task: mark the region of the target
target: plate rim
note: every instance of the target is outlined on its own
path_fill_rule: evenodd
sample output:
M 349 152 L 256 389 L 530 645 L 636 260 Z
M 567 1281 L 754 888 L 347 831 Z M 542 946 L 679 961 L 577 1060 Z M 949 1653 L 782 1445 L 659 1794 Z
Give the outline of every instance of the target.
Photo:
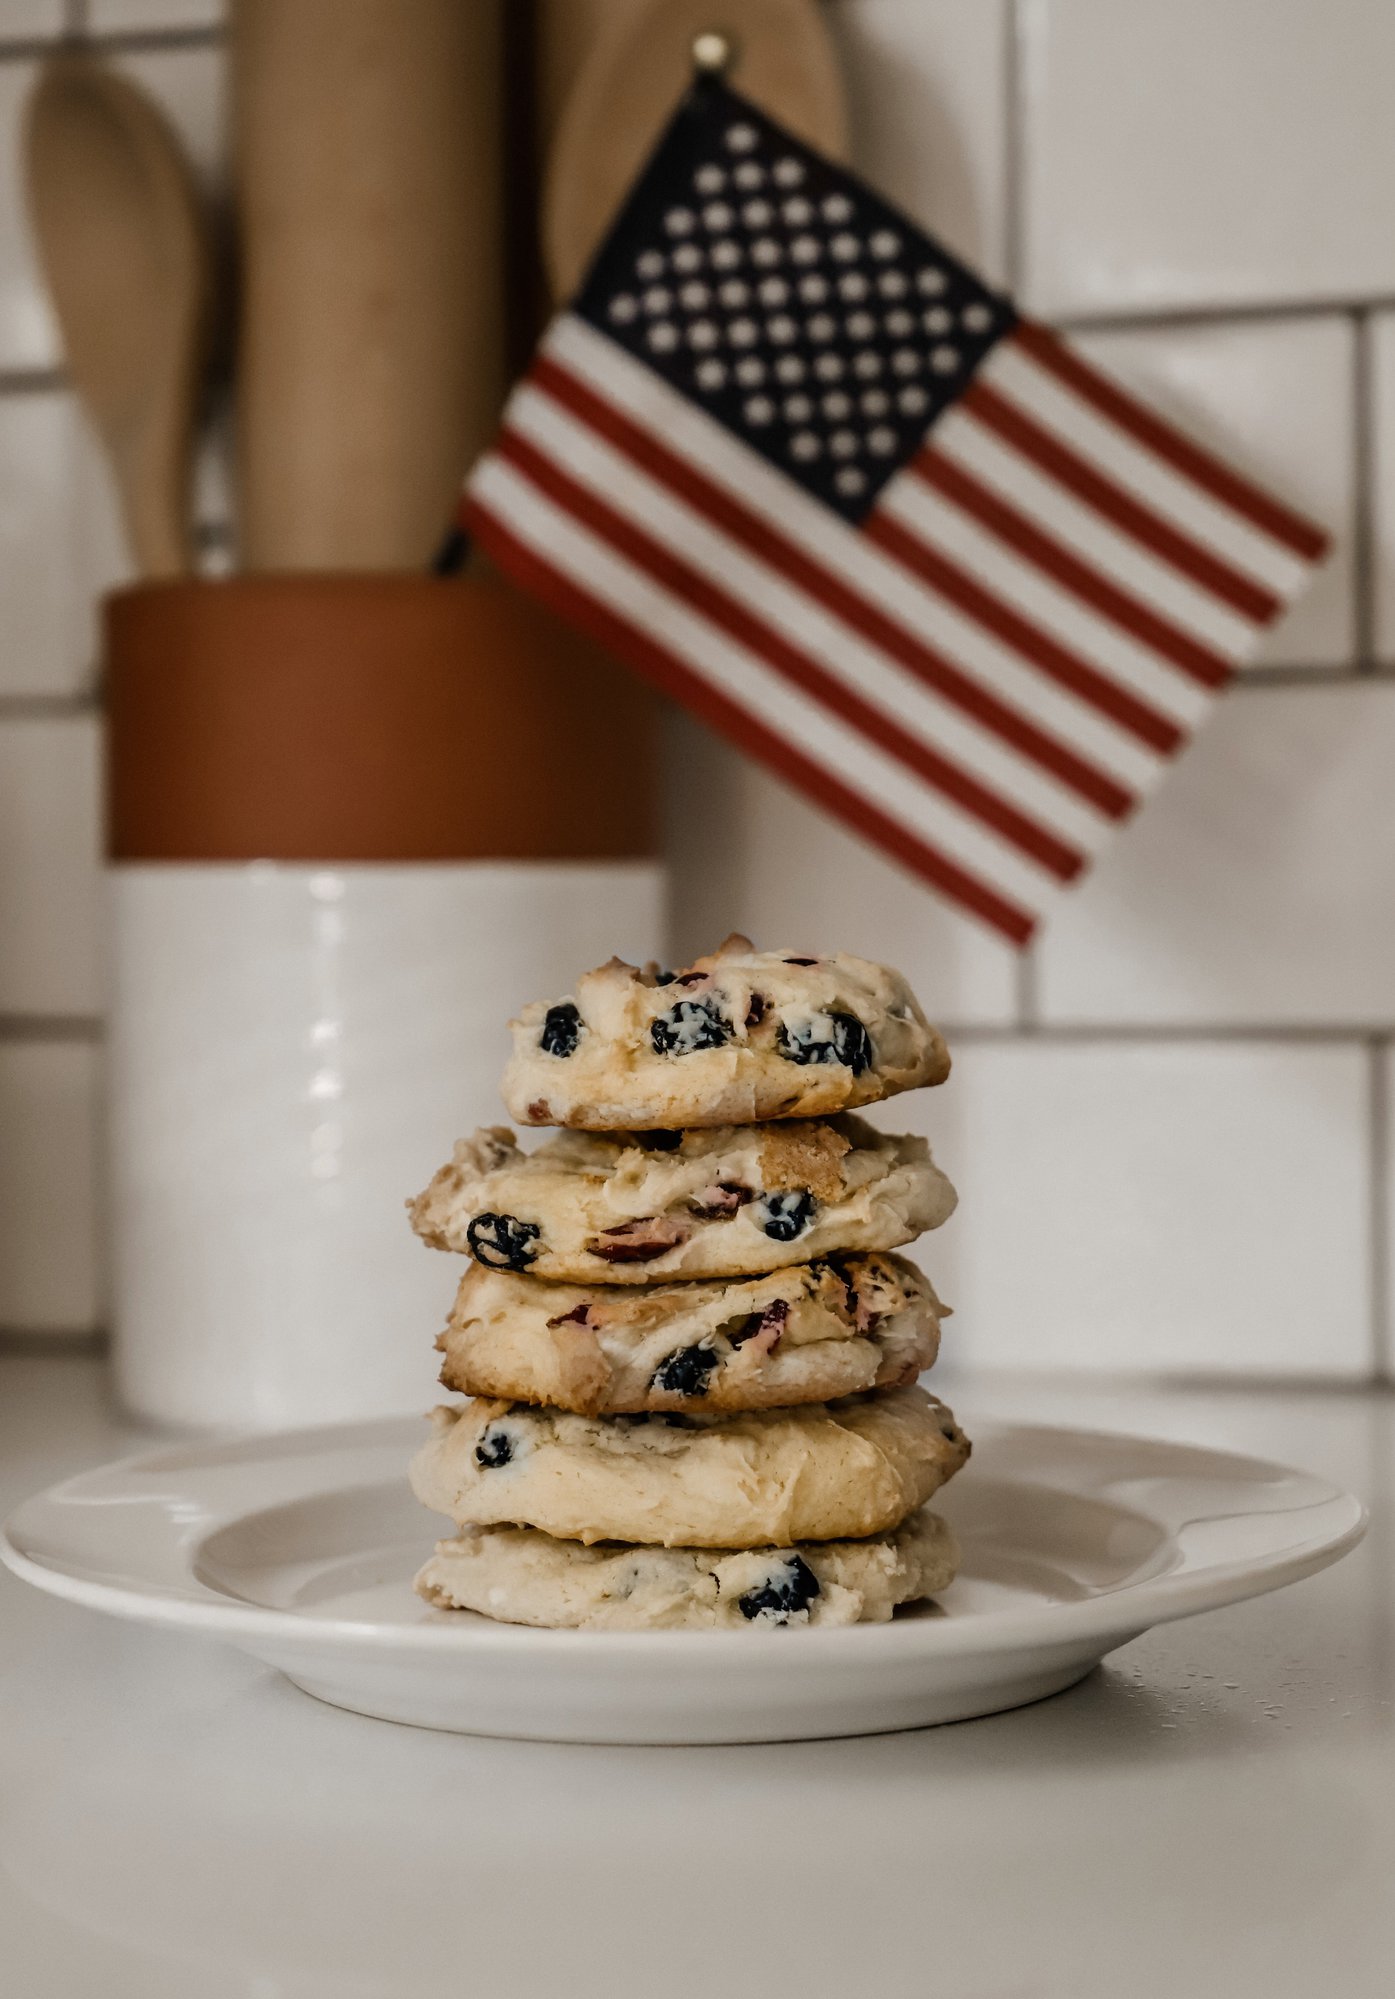
M 633 1657 L 655 1648 L 718 1647 L 747 1661 L 777 1656 L 788 1664 L 784 1638 L 772 1632 L 582 1630 L 526 1626 L 475 1616 L 458 1622 L 391 1624 L 349 1617 L 308 1618 L 286 1609 L 240 1602 L 203 1584 L 207 1597 L 168 1596 L 157 1589 L 75 1576 L 26 1553 L 13 1536 L 28 1509 L 59 1500 L 89 1481 L 159 1468 L 162 1461 L 275 1441 L 280 1456 L 301 1437 L 323 1449 L 333 1438 L 411 1421 L 400 1415 L 277 1432 L 244 1430 L 146 1448 L 80 1471 L 29 1495 L 0 1524 L 0 1561 L 18 1578 L 59 1599 L 131 1622 L 216 1637 L 233 1644 L 286 1642 L 297 1651 L 470 1655 L 522 1651 Z M 966 1618 L 920 1618 L 802 1632 L 799 1651 L 838 1652 L 877 1645 L 882 1656 L 997 1654 L 1110 1639 L 1110 1648 L 1158 1624 L 1239 1603 L 1315 1574 L 1349 1554 L 1368 1530 L 1370 1511 L 1353 1491 L 1303 1468 L 1225 1448 L 1109 1428 L 989 1419 L 978 1426 L 977 1437 L 1076 1437 L 1200 1457 L 1223 1456 L 1253 1469 L 1312 1480 L 1326 1488 L 1323 1507 L 1337 1506 L 1344 1517 L 1318 1540 L 1243 1560 L 1172 1572 L 1086 1598 L 985 1612 Z

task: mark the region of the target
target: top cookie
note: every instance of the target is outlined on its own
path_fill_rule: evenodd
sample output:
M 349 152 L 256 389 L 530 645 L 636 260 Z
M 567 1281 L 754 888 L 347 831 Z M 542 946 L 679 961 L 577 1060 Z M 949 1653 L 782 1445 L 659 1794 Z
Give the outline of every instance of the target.
M 949 1054 L 899 972 L 847 954 L 813 958 L 782 952 L 757 952 L 745 937 L 732 936 L 713 954 L 678 972 L 633 967 L 618 959 L 580 977 L 571 997 L 531 1003 L 512 1024 L 514 1050 L 503 1077 L 503 1098 L 516 1122 L 591 1130 L 683 1128 L 826 1116 L 946 1079 Z

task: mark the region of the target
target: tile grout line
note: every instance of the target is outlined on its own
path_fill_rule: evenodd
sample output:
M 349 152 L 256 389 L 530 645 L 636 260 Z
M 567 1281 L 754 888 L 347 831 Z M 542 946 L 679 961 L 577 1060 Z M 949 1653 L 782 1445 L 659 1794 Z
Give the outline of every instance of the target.
M 1026 1031 L 1015 1022 L 939 1022 L 945 1035 L 963 1043 L 1000 1044 L 1030 1040 L 1034 1046 L 1225 1045 L 1266 1045 L 1345 1048 L 1364 1047 L 1383 1040 L 1390 1030 L 1367 1022 L 1348 1024 L 1279 1024 L 1253 1021 L 1209 1022 L 1043 1022 L 1038 1019 Z
M 47 36 L 0 38 L 0 64 L 32 62 L 43 60 L 57 51 L 69 32 L 60 28 Z
M 1002 70 L 1001 85 L 1004 117 L 1002 166 L 1004 191 L 1003 256 L 1008 292 L 1015 298 L 1020 291 L 1023 277 L 1025 164 L 1023 154 L 1023 103 L 1021 49 L 1021 0 L 1007 0 L 1003 18 L 1003 43 L 1000 54 Z
M 1116 311 L 1044 313 L 1054 327 L 1066 333 L 1147 331 L 1238 323 L 1282 323 L 1395 309 L 1395 294 L 1380 292 L 1367 295 L 1352 294 L 1306 300 L 1299 298 L 1225 302 L 1149 309 L 1146 305 Z
M 95 692 L 66 695 L 25 694 L 0 694 L 0 724 L 85 718 L 101 711 L 101 701 Z
M 1375 671 L 1377 648 L 1375 623 L 1376 523 L 1376 494 L 1373 435 L 1375 411 L 1371 314 L 1358 309 L 1352 316 L 1353 351 L 1351 420 L 1353 424 L 1352 483 L 1352 578 L 1355 651 L 1358 669 L 1368 675 Z
M 1391 1116 L 1388 1061 L 1392 1046 L 1390 1040 L 1374 1035 L 1368 1043 L 1370 1070 L 1370 1207 L 1369 1230 L 1370 1247 L 1371 1325 L 1373 1372 L 1377 1380 L 1389 1383 L 1395 1368 L 1395 1357 L 1390 1338 L 1390 1251 L 1391 1247 L 1390 1212 L 1391 1183 L 1389 1150 L 1391 1134 Z
M 89 30 L 84 37 L 94 52 L 101 54 L 155 54 L 165 51 L 216 49 L 224 45 L 226 34 L 222 23 L 169 29 Z
M 79 43 L 89 51 L 114 55 L 138 55 L 222 47 L 227 35 L 221 24 L 167 28 L 93 30 L 89 24 L 86 0 L 66 0 L 60 25 L 52 33 L 29 36 L 0 36 L 0 65 L 42 61 L 66 45 Z
M 1395 681 L 1395 664 L 1372 661 L 1362 666 L 1278 666 L 1249 669 L 1237 676 L 1229 692 L 1243 694 L 1278 688 L 1314 688 L 1337 689 L 1357 685 L 1388 685 Z M 0 723 L 88 715 L 100 709 L 101 703 L 95 692 L 80 692 L 68 695 L 0 692 Z M 231 521 L 205 520 L 197 524 L 197 545 L 204 553 L 221 553 L 236 546 Z
M 1228 694 L 1248 689 L 1290 686 L 1337 686 L 1395 677 L 1395 667 L 1363 655 L 1353 660 L 1335 664 L 1262 664 L 1241 668 L 1224 691 Z
M 68 388 L 68 377 L 65 369 L 58 365 L 37 365 L 32 367 L 0 367 L 0 397 L 27 395 L 62 390 Z
M 1034 1023 L 1025 1028 L 1017 1022 L 956 1022 L 946 1018 L 939 1023 L 947 1038 L 957 1043 L 999 1045 L 1028 1041 L 1037 1046 L 1146 1046 L 1249 1045 L 1385 1049 L 1390 1045 L 1386 1031 L 1366 1024 L 1339 1026 L 1272 1025 L 1260 1022 L 1222 1023 Z M 100 1017 L 58 1014 L 0 1014 L 0 1041 L 46 1040 L 97 1041 L 103 1037 L 104 1023 Z
M 1002 41 L 999 54 L 1001 69 L 1000 85 L 1003 122 L 1003 258 L 1008 292 L 1015 298 L 1021 291 L 1024 276 L 1025 220 L 1024 98 L 1022 64 L 1022 0 L 1006 0 L 1002 18 Z M 1036 959 L 1030 945 L 1015 954 L 1012 977 L 1014 1021 L 1008 1032 L 1015 1037 L 1030 1037 L 1036 1025 Z
M 55 1327 L 44 1330 L 35 1328 L 0 1324 L 0 1353 L 18 1357 L 45 1357 L 56 1351 L 68 1355 L 84 1353 L 100 1354 L 105 1352 L 108 1342 L 108 1334 L 101 1328 Z
M 1016 1016 L 1014 1031 L 1023 1037 L 1034 1037 L 1039 1030 L 1039 963 L 1035 945 L 1029 945 L 1017 952 L 1013 968 L 1013 997 Z
M 51 1043 L 97 1045 L 104 1039 L 105 1027 L 101 1019 L 89 1016 L 59 1015 L 0 1014 L 0 1045 Z
M 1024 98 L 1022 64 L 1022 0 L 1007 0 L 1003 12 L 1000 55 L 1003 126 L 1003 259 L 1008 293 L 1016 299 L 1024 278 L 1025 216 Z M 1003 1030 L 1006 1039 L 1031 1039 L 1037 1025 L 1036 954 L 1030 945 L 1016 952 L 1012 968 L 1012 1004 L 1015 1020 Z M 972 1033 L 957 1038 L 972 1039 Z

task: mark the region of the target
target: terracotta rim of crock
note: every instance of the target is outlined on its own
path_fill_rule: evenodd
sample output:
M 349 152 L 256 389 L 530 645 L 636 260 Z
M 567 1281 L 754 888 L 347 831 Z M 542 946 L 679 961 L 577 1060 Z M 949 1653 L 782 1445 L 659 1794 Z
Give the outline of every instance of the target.
M 109 855 L 115 861 L 394 861 L 607 859 L 649 856 L 655 847 L 655 699 L 629 672 L 524 594 L 494 576 L 445 579 L 359 574 L 262 576 L 138 585 L 112 594 L 105 603 Z

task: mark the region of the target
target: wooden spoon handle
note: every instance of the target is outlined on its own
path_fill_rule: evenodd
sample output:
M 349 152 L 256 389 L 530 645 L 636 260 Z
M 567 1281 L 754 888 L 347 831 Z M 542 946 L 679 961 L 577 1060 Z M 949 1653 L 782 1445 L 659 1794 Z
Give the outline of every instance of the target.
M 708 0 L 626 0 L 622 11 L 595 39 L 560 112 L 545 178 L 542 227 L 544 260 L 555 298 L 565 298 L 576 288 L 602 235 L 692 75 L 691 43 L 699 32 L 723 26 L 723 10 Z M 736 61 L 731 80 L 735 87 L 812 144 L 838 157 L 847 149 L 847 120 L 839 67 L 815 0 L 742 0 L 726 12 L 733 20 Z M 565 43 L 555 53 L 556 68 L 565 69 L 569 50 Z
M 159 578 L 188 573 L 194 566 L 189 496 L 196 419 L 209 340 L 214 272 L 205 214 L 180 142 L 160 109 L 137 84 L 89 58 L 65 53 L 46 63 L 25 111 L 26 192 L 36 243 L 58 320 L 73 388 L 102 445 L 110 465 L 129 549 L 142 576 Z
M 491 432 L 503 392 L 499 4 L 491 0 L 236 0 L 233 44 L 237 179 L 244 247 L 238 436 L 241 547 L 250 569 L 420 569 L 432 555 L 468 464 Z

